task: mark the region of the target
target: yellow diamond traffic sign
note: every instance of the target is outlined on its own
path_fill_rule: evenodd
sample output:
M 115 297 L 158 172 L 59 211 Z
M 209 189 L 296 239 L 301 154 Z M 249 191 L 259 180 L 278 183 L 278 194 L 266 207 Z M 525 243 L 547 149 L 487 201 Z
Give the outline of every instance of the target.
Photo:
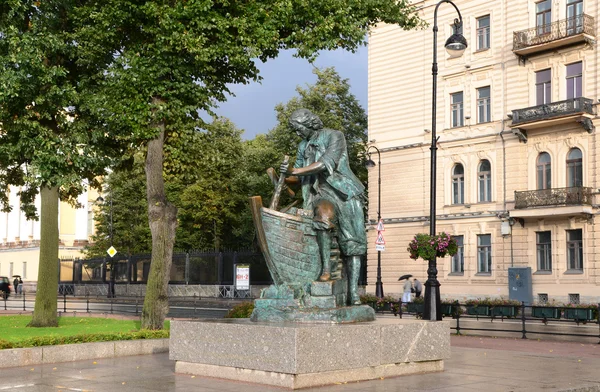
M 109 256 L 114 257 L 114 256 L 117 252 L 117 251 L 112 245 L 107 251 L 107 254 L 108 252 Z

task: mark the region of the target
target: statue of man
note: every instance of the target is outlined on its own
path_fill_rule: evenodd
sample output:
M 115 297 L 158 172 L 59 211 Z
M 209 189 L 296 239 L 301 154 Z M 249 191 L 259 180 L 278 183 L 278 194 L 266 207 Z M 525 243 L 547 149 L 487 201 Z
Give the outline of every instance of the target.
M 292 130 L 303 139 L 298 146 L 297 157 L 294 167 L 290 170 L 287 164 L 282 164 L 280 168 L 282 175 L 290 176 L 286 182 L 300 182 L 302 187 L 303 209 L 314 211 L 313 226 L 316 231 L 322 265 L 322 273 L 318 280 L 327 282 L 331 277 L 331 269 L 330 256 L 333 231 L 336 230 L 340 249 L 345 259 L 348 273 L 350 302 L 355 305 L 361 304 L 358 293 L 358 281 L 362 257 L 366 252 L 366 235 L 363 210 L 364 187 L 350 169 L 345 137 L 341 131 L 324 128 L 320 118 L 305 108 L 294 111 L 289 119 L 289 124 Z

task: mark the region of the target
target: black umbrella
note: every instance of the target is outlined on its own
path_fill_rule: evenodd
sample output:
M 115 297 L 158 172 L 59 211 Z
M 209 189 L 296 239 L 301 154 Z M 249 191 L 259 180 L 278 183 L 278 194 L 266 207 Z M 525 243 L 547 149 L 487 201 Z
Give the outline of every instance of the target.
M 411 274 L 407 274 L 403 275 L 398 279 L 399 281 L 402 280 L 410 278 L 414 275 Z
M 21 276 L 19 275 L 14 275 L 11 277 L 16 278 L 21 278 Z

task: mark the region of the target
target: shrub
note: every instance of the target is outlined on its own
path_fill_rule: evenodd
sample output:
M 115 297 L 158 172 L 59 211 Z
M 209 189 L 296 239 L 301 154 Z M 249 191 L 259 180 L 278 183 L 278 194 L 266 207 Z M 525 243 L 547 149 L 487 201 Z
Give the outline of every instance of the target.
M 243 302 L 232 307 L 229 311 L 224 317 L 227 318 L 249 318 L 254 310 L 254 302 Z
M 142 330 L 133 332 L 111 333 L 85 334 L 67 336 L 40 336 L 31 338 L 16 342 L 11 342 L 4 340 L 0 340 L 0 349 L 35 347 L 57 345 L 97 342 L 117 341 L 122 340 L 153 339 L 168 338 L 170 335 L 170 330 Z
M 365 294 L 360 296 L 360 300 L 362 304 L 376 303 L 379 300 L 378 297 L 373 294 L 369 293 L 367 293 Z

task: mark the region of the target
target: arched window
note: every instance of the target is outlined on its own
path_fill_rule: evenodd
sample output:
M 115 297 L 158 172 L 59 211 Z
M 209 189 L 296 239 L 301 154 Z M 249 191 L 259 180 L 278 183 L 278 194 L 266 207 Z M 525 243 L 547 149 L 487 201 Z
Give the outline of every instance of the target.
M 582 153 L 580 149 L 576 148 L 572 148 L 567 155 L 567 159 L 566 163 L 567 167 L 567 187 L 579 187 L 583 186 L 583 182 L 582 157 Z
M 452 204 L 464 204 L 464 169 L 462 164 L 456 164 L 452 171 Z
M 537 189 L 551 189 L 551 158 L 549 154 L 545 152 L 540 153 L 537 159 Z
M 491 195 L 491 166 L 489 161 L 484 159 L 480 163 L 478 169 L 478 202 L 488 202 L 492 200 Z

